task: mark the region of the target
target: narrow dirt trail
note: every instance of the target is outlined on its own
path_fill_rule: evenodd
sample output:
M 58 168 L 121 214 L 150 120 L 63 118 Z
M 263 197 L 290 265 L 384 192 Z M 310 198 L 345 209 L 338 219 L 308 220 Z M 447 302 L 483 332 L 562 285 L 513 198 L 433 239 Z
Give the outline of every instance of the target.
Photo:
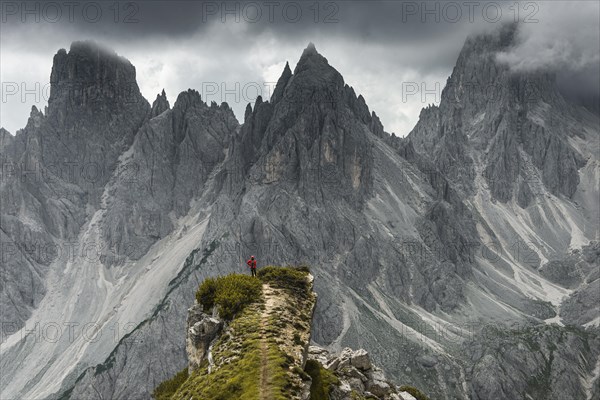
M 267 389 L 268 385 L 268 370 L 267 366 L 268 358 L 268 349 L 265 340 L 261 340 L 261 361 L 260 382 L 260 386 L 259 399 L 264 400 L 269 400 L 271 397 Z
M 263 294 L 265 302 L 265 307 L 261 315 L 261 341 L 260 339 L 261 352 L 260 389 L 259 396 L 259 400 L 272 400 L 272 395 L 269 391 L 268 351 L 268 347 L 266 334 L 268 326 L 268 322 L 269 316 L 273 313 L 279 302 L 274 290 L 267 284 L 263 284 Z

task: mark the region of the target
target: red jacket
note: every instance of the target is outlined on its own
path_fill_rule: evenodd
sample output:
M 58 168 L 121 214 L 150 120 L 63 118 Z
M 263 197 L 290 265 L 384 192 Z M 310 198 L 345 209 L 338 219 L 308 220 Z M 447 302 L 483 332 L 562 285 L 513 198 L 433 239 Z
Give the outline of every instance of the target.
M 249 259 L 247 262 L 247 264 L 251 269 L 255 269 L 257 264 L 256 261 L 256 259 L 252 260 L 253 259 Z

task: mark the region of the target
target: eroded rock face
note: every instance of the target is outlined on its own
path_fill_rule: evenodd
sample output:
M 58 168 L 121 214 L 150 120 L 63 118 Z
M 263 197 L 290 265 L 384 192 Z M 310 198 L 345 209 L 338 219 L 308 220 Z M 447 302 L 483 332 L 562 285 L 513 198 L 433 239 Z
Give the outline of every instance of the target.
M 558 325 L 527 328 L 506 333 L 501 331 L 489 330 L 485 338 L 478 338 L 465 344 L 464 351 L 471 358 L 466 372 L 472 377 L 470 399 L 481 400 L 495 398 L 520 398 L 524 392 L 534 398 L 587 399 L 590 395 L 583 386 L 574 385 L 582 376 L 577 370 L 569 367 L 577 363 L 576 358 L 583 354 L 590 360 L 598 360 L 600 345 L 600 337 L 597 332 L 573 327 L 564 331 Z M 585 374 L 582 378 L 591 383 L 594 379 L 593 374 Z M 504 370 L 510 370 L 507 375 Z
M 54 57 L 51 78 L 51 85 L 46 116 L 47 123 L 40 126 L 44 139 L 44 143 L 51 148 L 44 148 L 44 159 L 55 163 L 66 162 L 75 163 L 76 172 L 86 164 L 90 169 L 92 164 L 98 170 L 89 176 L 79 173 L 75 178 L 75 183 L 87 190 L 97 191 L 105 185 L 112 173 L 118 158 L 131 144 L 135 135 L 148 116 L 150 106 L 141 93 L 137 84 L 135 67 L 126 59 L 92 41 L 73 42 L 68 52 L 61 48 Z
M 351 365 L 356 368 L 363 371 L 368 371 L 371 367 L 371 361 L 367 352 L 363 349 L 360 349 L 353 353 L 350 359 L 351 361 Z
M 38 306 L 46 291 L 44 279 L 49 265 L 57 260 L 65 265 L 69 257 L 65 257 L 66 247 L 63 243 L 70 243 L 72 255 L 81 254 L 77 236 L 92 210 L 99 205 L 103 188 L 115 170 L 118 158 L 131 143 L 135 134 L 147 116 L 149 105 L 142 96 L 136 83 L 135 68 L 126 60 L 92 42 L 74 42 L 68 52 L 62 49 L 55 55 L 51 75 L 51 90 L 45 114 L 33 106 L 26 127 L 18 131 L 17 136 L 6 139 L 5 131 L 1 131 L 0 162 L 3 167 L 0 181 L 1 225 L 4 257 L 0 266 L 2 278 L 0 285 L 0 307 L 3 311 L 2 333 L 16 332 L 28 318 L 32 309 Z
M 189 363 L 189 368 L 190 372 L 198 368 L 207 357 L 210 346 L 212 342 L 219 334 L 223 327 L 223 321 L 217 318 L 204 313 L 201 305 L 197 304 L 188 310 L 187 330 L 186 341 L 186 347 Z
M 356 398 L 374 398 L 384 400 L 410 400 L 415 398 L 405 391 L 400 390 L 400 387 L 387 380 L 383 370 L 371 364 L 370 355 L 363 348 L 355 351 L 349 348 L 344 348 L 339 355 L 335 355 L 320 347 L 316 346 L 309 346 L 308 358 L 317 361 L 327 369 L 334 373 L 340 382 L 332 389 L 331 398 L 334 400 L 352 400 Z
M 152 118 L 161 114 L 165 111 L 169 109 L 170 109 L 170 105 L 167 99 L 166 92 L 165 94 L 164 88 L 162 91 L 156 98 L 152 105 L 151 113 L 150 117 Z
M 554 74 L 546 72 L 515 73 L 506 65 L 498 61 L 497 55 L 514 44 L 518 25 L 507 25 L 497 32 L 470 38 L 466 42 L 459 56 L 455 67 L 442 93 L 440 107 L 432 106 L 423 110 L 418 123 L 407 138 L 419 152 L 433 156 L 435 163 L 455 185 L 468 195 L 476 189 L 475 179 L 479 174 L 484 177 L 494 198 L 505 203 L 514 198 L 524 209 L 534 200 L 535 183 L 531 176 L 531 164 L 541 171 L 539 179 L 549 192 L 570 197 L 575 193 L 579 180 L 578 170 L 585 165 L 584 157 L 569 143 L 569 138 L 578 135 L 584 129 L 574 128 L 572 120 L 574 110 L 559 93 Z M 484 162 L 483 171 L 476 169 L 479 162 Z
M 238 125 L 231 109 L 224 103 L 220 106 L 204 103 L 196 90 L 189 90 L 179 95 L 172 109 L 168 109 L 168 102 L 163 92 L 155 102 L 153 108 L 158 115 L 148 121 L 141 127 L 128 152 L 121 160 L 119 168 L 124 173 L 113 177 L 109 184 L 112 195 L 110 205 L 103 217 L 103 235 L 107 243 L 128 243 L 134 251 L 127 253 L 127 249 L 116 249 L 122 257 L 136 258 L 146 253 L 152 244 L 169 234 L 174 227 L 174 220 L 188 212 L 192 199 L 198 199 L 203 193 L 203 186 L 210 174 L 224 159 L 230 140 Z

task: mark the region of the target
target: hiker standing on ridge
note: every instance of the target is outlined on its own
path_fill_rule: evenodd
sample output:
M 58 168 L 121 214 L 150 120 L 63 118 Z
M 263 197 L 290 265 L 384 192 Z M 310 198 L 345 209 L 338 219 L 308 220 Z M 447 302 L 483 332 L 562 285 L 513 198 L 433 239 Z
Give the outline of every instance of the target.
M 251 256 L 249 260 L 248 259 L 247 264 L 251 270 L 251 273 L 253 277 L 256 277 L 256 270 L 257 262 L 254 256 Z

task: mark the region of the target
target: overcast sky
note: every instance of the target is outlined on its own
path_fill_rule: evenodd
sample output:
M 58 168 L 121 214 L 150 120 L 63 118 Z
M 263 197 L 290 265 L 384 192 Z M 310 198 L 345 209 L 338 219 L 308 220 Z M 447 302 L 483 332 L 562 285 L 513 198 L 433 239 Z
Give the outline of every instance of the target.
M 246 103 L 253 102 L 258 92 L 267 100 L 287 60 L 293 69 L 303 50 L 311 41 L 356 91 L 364 96 L 369 107 L 380 115 L 386 131 L 405 136 L 417 122 L 420 109 L 430 103 L 436 103 L 467 35 L 496 27 L 504 21 L 521 21 L 519 45 L 498 57 L 516 70 L 551 69 L 560 73 L 573 92 L 588 96 L 598 96 L 600 60 L 600 9 L 597 1 L 566 2 L 548 1 L 496 2 L 458 1 L 454 2 L 348 1 L 270 1 L 244 2 L 144 1 L 116 3 L 112 1 L 36 2 L 6 1 L 2 3 L 2 20 L 0 26 L 0 79 L 2 83 L 0 125 L 13 133 L 25 125 L 31 106 L 35 104 L 42 110 L 47 101 L 52 58 L 59 48 L 68 48 L 74 40 L 93 39 L 129 59 L 137 70 L 137 79 L 143 95 L 150 101 L 164 88 L 172 106 L 179 92 L 191 88 L 197 89 L 206 101 L 229 102 L 241 123 Z M 415 85 L 432 92 L 408 94 L 406 89 Z

